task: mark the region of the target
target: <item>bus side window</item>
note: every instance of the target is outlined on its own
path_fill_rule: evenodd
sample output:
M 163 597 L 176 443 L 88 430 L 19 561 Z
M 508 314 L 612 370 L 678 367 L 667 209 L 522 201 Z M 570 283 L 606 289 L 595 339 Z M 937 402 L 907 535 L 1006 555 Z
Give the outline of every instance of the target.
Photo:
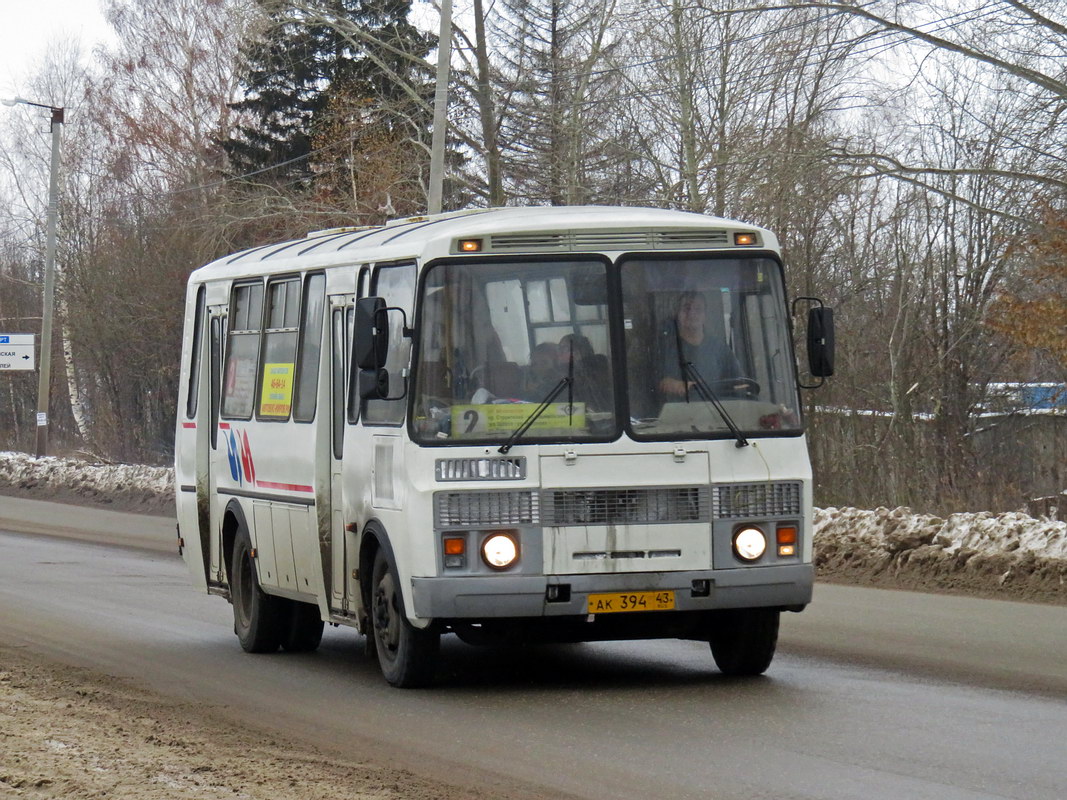
M 406 397 L 404 389 L 405 379 L 400 372 L 408 366 L 411 347 L 411 341 L 402 336 L 403 315 L 391 311 L 388 315 L 389 325 L 389 350 L 386 364 L 389 374 L 389 384 L 388 397 L 397 399 L 366 401 L 363 414 L 363 424 L 398 425 L 403 422 Z M 379 267 L 374 275 L 372 293 L 383 298 L 389 307 L 399 307 L 405 310 L 409 326 L 412 322 L 412 307 L 414 295 L 416 274 L 415 265 L 410 263 Z
M 262 322 L 263 284 L 258 282 L 235 285 L 232 295 L 225 372 L 222 389 L 222 406 L 221 411 L 223 418 L 250 419 L 255 402 L 257 366 Z
M 203 336 L 204 319 L 206 308 L 206 290 L 204 286 L 200 286 L 197 293 L 194 322 L 193 337 L 191 351 L 186 412 L 186 419 L 195 419 L 197 413 L 201 366 L 201 355 Z
M 300 325 L 301 337 L 294 414 L 294 420 L 302 422 L 312 422 L 315 416 L 325 297 L 325 276 L 320 273 L 309 276 L 306 281 L 303 307 Z
M 267 309 L 259 369 L 257 418 L 287 420 L 292 412 L 300 315 L 300 278 L 270 281 L 267 287 Z

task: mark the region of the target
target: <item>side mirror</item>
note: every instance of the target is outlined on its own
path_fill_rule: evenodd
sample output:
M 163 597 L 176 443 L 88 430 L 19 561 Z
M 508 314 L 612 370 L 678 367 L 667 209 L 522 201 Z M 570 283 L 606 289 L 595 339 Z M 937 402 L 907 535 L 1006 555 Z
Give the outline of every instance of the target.
M 384 299 L 380 297 L 367 297 L 357 300 L 355 314 L 354 342 L 353 346 L 356 364 L 360 370 L 373 370 L 385 366 L 388 350 L 388 336 L 386 306 Z M 362 395 L 362 379 L 360 380 L 360 390 Z
M 807 346 L 809 366 L 809 372 L 813 377 L 822 378 L 831 377 L 834 373 L 834 354 L 835 346 L 833 309 L 820 305 L 809 309 L 807 332 Z
M 388 399 L 389 381 L 388 369 L 383 368 L 360 369 L 358 377 L 358 387 L 360 398 L 364 400 L 371 399 Z
M 817 383 L 811 384 L 800 383 L 800 388 L 811 389 L 821 387 L 826 378 L 834 375 L 834 355 L 835 343 L 833 309 L 825 306 L 820 298 L 804 296 L 795 298 L 792 305 L 792 313 L 795 318 L 798 304 L 803 302 L 811 304 L 808 311 L 807 332 L 808 372 L 812 377 L 820 379 Z

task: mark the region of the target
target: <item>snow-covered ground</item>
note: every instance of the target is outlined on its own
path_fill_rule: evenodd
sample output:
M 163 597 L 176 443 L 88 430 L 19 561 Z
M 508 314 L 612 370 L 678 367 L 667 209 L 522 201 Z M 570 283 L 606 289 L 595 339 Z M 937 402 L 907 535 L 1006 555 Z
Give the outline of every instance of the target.
M 80 499 L 95 502 L 115 503 L 117 507 L 155 509 L 166 509 L 173 499 L 173 469 L 140 465 L 95 463 L 67 458 L 47 457 L 39 459 L 23 453 L 0 451 L 0 491 L 24 493 L 42 497 L 76 501 Z
M 1027 554 L 1045 558 L 1067 559 L 1067 522 L 1037 518 L 1018 512 L 994 514 L 989 512 L 955 513 L 944 519 L 935 516 L 915 513 L 906 508 L 865 510 L 850 508 L 823 508 L 815 510 L 816 544 L 823 540 L 832 540 L 839 544 L 848 543 L 857 548 L 883 550 L 891 554 L 926 546 L 936 546 L 949 555 L 957 555 L 966 551 Z
M 944 519 L 903 508 L 889 509 L 819 508 L 814 513 L 816 564 L 821 578 L 920 588 L 942 588 L 963 591 L 1010 591 L 1014 597 L 1067 602 L 1067 522 L 1035 517 L 1019 512 L 994 514 L 987 512 L 957 513 Z M 22 453 L 0 452 L 0 494 L 20 493 L 64 500 L 114 503 L 117 507 L 172 514 L 173 476 L 171 469 L 136 465 L 101 464 L 62 458 L 37 459 Z

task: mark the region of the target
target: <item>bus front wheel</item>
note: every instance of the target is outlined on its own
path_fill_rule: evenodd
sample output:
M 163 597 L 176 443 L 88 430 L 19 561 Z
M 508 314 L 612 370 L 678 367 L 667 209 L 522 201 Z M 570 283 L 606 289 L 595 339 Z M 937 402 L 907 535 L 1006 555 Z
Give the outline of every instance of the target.
M 230 589 L 234 615 L 234 629 L 244 650 L 253 653 L 274 653 L 281 643 L 283 622 L 281 600 L 263 592 L 259 585 L 258 574 L 249 535 L 243 526 L 237 531 L 232 554 L 230 577 Z
M 757 609 L 732 610 L 720 612 L 710 637 L 710 648 L 717 666 L 724 674 L 732 676 L 752 676 L 764 673 L 770 665 L 775 653 L 779 629 L 780 612 L 775 609 Z
M 371 621 L 379 665 L 386 680 L 393 686 L 407 688 L 426 685 L 432 680 L 436 664 L 440 638 L 436 631 L 416 629 L 407 620 L 398 578 L 384 551 L 379 550 L 375 557 L 372 576 Z

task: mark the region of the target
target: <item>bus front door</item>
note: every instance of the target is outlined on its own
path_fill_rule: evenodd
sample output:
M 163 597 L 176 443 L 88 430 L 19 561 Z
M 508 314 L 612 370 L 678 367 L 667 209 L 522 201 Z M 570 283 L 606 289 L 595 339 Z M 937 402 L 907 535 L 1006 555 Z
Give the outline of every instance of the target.
M 329 570 L 329 583 L 327 590 L 331 614 L 347 618 L 355 616 L 356 606 L 349 592 L 350 582 L 347 578 L 348 552 L 354 544 L 355 534 L 346 531 L 342 474 L 343 439 L 345 434 L 350 355 L 354 314 L 354 295 L 336 295 L 330 297 L 329 309 L 330 365 L 330 388 L 329 465 L 331 502 Z

